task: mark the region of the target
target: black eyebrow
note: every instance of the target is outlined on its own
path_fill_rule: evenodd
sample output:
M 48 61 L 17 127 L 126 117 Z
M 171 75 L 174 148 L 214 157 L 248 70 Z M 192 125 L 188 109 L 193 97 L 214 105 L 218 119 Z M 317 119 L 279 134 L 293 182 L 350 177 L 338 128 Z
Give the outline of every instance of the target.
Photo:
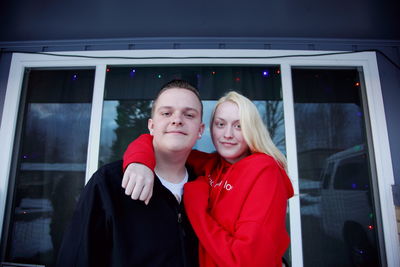
M 186 111 L 191 110 L 189 111 L 193 111 L 197 113 L 200 113 L 200 111 L 199 111 L 195 108 L 187 107 L 182 108 Z M 161 109 L 174 109 L 174 107 L 172 106 L 161 106 L 157 108 L 157 111 Z

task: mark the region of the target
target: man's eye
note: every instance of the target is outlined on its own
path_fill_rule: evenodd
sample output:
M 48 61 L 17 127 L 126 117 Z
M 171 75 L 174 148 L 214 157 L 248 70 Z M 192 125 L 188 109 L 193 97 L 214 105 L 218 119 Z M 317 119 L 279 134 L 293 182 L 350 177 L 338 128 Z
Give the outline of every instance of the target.
M 161 115 L 164 116 L 169 116 L 170 114 L 170 112 L 162 112 Z
M 194 118 L 194 114 L 188 113 L 184 115 L 189 118 Z

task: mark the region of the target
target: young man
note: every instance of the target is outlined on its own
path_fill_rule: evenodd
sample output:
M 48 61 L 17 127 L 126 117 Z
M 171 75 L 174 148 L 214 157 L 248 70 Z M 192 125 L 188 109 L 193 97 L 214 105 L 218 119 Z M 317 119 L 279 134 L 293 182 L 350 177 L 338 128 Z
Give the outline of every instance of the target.
M 56 266 L 119 266 L 123 267 L 134 266 L 194 266 L 198 265 L 197 248 L 197 240 L 184 213 L 183 204 L 181 198 L 184 183 L 196 177 L 189 178 L 185 163 L 188 156 L 197 139 L 201 137 L 204 127 L 202 123 L 202 105 L 197 90 L 185 81 L 175 80 L 164 86 L 153 103 L 152 116 L 148 123 L 149 132 L 154 136 L 153 145 L 156 161 L 155 173 L 159 179 L 155 179 L 152 199 L 147 205 L 141 201 L 134 201 L 126 195 L 121 187 L 123 172 L 122 161 L 111 163 L 104 166 L 96 172 L 85 187 L 83 191 L 70 225 L 65 234 Z

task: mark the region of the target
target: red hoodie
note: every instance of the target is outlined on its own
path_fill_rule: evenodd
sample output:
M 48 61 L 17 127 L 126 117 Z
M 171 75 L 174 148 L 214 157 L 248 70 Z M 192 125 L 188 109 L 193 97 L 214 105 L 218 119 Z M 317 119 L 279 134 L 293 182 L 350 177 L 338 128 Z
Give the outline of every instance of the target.
M 271 156 L 261 153 L 255 153 L 233 164 L 228 163 L 216 153 L 209 154 L 193 150 L 188 159 L 188 164 L 194 168 L 196 174 L 201 175 L 197 180 L 186 184 L 184 188 L 184 198 L 185 208 L 190 221 L 200 241 L 199 250 L 200 266 L 282 266 L 282 257 L 289 244 L 289 237 L 287 233 L 285 224 L 287 201 L 293 194 L 292 184 L 286 173 Z M 151 135 L 143 135 L 131 143 L 124 155 L 124 169 L 129 163 L 136 162 L 145 164 L 154 170 L 155 162 Z

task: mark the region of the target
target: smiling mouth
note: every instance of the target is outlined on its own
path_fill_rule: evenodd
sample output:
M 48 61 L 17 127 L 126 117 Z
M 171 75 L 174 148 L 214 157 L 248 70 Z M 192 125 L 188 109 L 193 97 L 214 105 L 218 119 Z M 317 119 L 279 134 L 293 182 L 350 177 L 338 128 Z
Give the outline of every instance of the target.
M 167 131 L 166 134 L 174 134 L 187 135 L 186 133 L 179 131 Z
M 220 142 L 221 144 L 227 146 L 231 146 L 236 145 L 236 143 L 226 142 Z

